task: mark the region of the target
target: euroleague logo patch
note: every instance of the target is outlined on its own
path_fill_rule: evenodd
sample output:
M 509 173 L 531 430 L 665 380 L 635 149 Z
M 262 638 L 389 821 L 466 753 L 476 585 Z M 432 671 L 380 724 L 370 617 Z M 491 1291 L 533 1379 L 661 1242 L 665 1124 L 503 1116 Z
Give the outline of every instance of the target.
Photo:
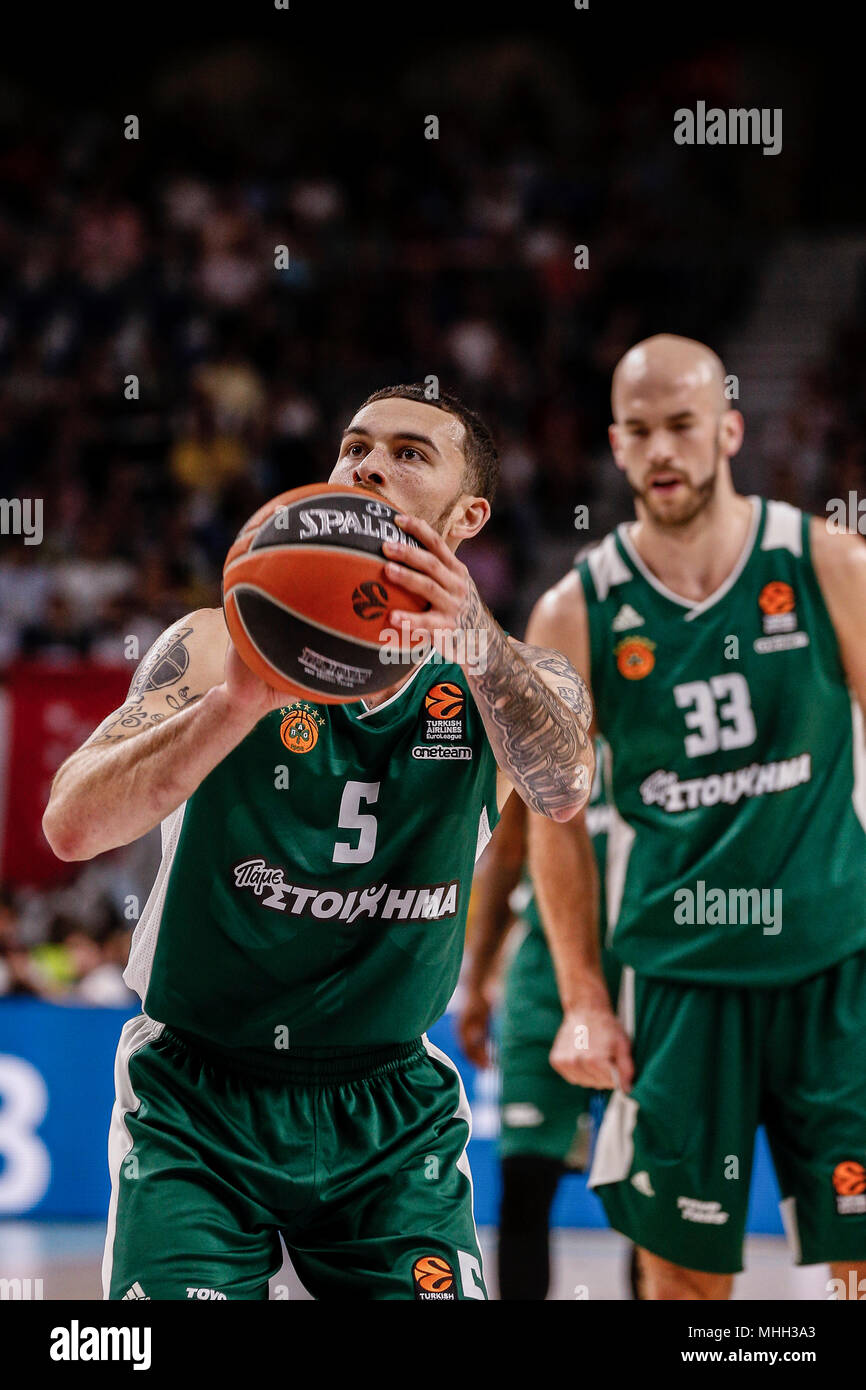
M 457 1301 L 454 1273 L 450 1265 L 442 1256 L 422 1256 L 415 1260 L 412 1267 L 412 1274 L 415 1299 L 419 1301 Z
M 654 652 L 656 644 L 648 638 L 629 636 L 621 640 L 614 649 L 618 672 L 628 680 L 641 680 L 648 676 L 655 666 L 655 657 Z
M 752 644 L 759 654 L 800 648 L 809 645 L 808 633 L 797 630 L 798 622 L 795 591 L 789 582 L 774 579 L 763 586 L 758 596 L 758 607 L 760 612 L 763 635 Z
M 317 713 L 314 707 L 306 703 L 300 702 L 281 709 L 282 721 L 280 727 L 281 741 L 290 752 L 303 754 L 308 753 L 317 745 L 319 730 L 324 724 L 324 718 Z
M 389 601 L 388 591 L 380 581 L 365 581 L 356 587 L 352 596 L 352 604 L 354 612 L 363 620 L 369 621 L 382 617 L 387 610 Z
M 464 739 L 464 717 L 466 697 L 461 687 L 452 681 L 435 682 L 429 687 L 424 698 L 424 704 L 427 717 L 426 722 L 426 742 L 458 742 Z
M 764 585 L 759 595 L 758 602 L 762 613 L 768 616 L 793 613 L 795 607 L 795 599 L 793 587 L 785 581 L 771 581 Z
M 465 702 L 464 692 L 454 682 L 442 682 L 432 685 L 425 696 L 425 707 L 429 715 L 435 719 L 452 719 L 461 713 Z
M 837 1163 L 833 1171 L 832 1179 L 837 1213 L 841 1215 L 859 1215 L 866 1214 L 866 1166 L 857 1160 L 846 1160 Z

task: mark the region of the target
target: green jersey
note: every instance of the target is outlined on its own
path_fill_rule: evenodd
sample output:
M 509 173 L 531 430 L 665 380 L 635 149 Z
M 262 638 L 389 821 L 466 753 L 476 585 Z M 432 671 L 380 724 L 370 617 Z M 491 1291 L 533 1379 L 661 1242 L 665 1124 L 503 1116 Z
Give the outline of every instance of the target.
M 610 533 L 578 566 L 589 617 L 592 686 L 600 728 L 609 745 L 610 795 L 614 807 L 607 848 L 608 938 L 622 961 L 647 975 L 696 983 L 727 985 L 786 985 L 824 970 L 866 946 L 866 808 L 862 716 L 847 686 L 836 638 L 811 562 L 808 516 L 786 504 L 752 497 L 753 523 L 741 558 L 720 589 L 698 604 L 674 594 L 650 573 L 631 543 L 627 524 Z
M 361 702 L 330 706 L 297 702 L 266 716 L 162 825 L 163 860 L 138 927 L 125 977 L 152 1018 L 227 1047 L 269 1051 L 293 1046 L 348 1047 L 398 1043 L 417 1038 L 444 1012 L 458 978 L 473 865 L 498 821 L 495 760 L 461 667 L 429 657 L 393 697 L 371 710 Z

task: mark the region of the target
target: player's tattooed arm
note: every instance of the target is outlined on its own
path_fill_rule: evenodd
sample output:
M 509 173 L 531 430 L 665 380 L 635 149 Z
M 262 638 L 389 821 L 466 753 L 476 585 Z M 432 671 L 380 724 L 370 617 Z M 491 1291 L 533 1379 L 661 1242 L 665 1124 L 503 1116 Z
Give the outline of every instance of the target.
M 159 638 L 136 672 L 127 700 L 57 769 L 42 824 L 48 842 L 60 859 L 81 860 L 129 842 L 150 830 L 186 800 L 216 765 L 246 737 L 261 716 L 257 705 L 252 711 L 242 708 L 227 680 L 229 639 L 221 609 L 202 609 L 188 615 Z
M 186 642 L 193 632 L 193 627 L 186 625 L 179 628 L 171 629 L 154 643 L 139 664 L 133 676 L 129 692 L 130 698 L 137 700 L 147 693 L 176 685 L 189 668 L 189 652 Z
M 482 602 L 471 575 L 428 522 L 399 514 L 395 523 L 422 543 L 417 547 L 385 542 L 386 573 L 429 603 L 424 612 L 391 611 L 390 618 L 396 629 L 406 620 L 413 634 L 427 632 L 436 646 L 446 637 L 459 638 L 464 656 L 458 658 L 473 692 L 501 772 L 532 811 L 556 820 L 569 820 L 588 801 L 594 768 L 594 756 L 589 731 L 592 718 L 591 700 L 581 677 L 565 656 L 553 648 L 528 646 L 509 639 Z
M 126 701 L 123 706 L 111 713 L 87 740 L 88 746 L 97 746 L 122 741 L 143 728 L 158 723 L 203 697 L 204 689 L 195 690 L 189 678 L 190 657 L 189 642 L 195 628 L 184 621 L 170 629 L 155 642 L 142 659 L 133 675 Z
M 521 642 L 507 636 L 481 602 L 474 585 L 460 622 L 461 629 L 485 632 L 485 661 L 464 667 L 499 765 L 531 810 L 557 820 L 569 820 L 588 800 L 594 768 L 594 754 L 589 731 L 592 721 L 592 703 L 585 683 L 567 658 L 557 651 Z

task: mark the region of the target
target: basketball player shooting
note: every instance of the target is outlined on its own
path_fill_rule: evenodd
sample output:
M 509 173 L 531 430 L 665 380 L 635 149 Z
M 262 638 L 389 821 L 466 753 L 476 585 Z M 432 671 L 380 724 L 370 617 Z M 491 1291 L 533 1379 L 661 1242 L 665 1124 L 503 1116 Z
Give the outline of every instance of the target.
M 484 424 L 452 396 L 427 402 L 421 387 L 395 387 L 369 397 L 346 429 L 330 483 L 359 487 L 399 508 L 401 529 L 421 544 L 386 546 L 386 576 L 430 605 L 424 612 L 390 614 L 397 632 L 404 619 L 435 642 L 425 658 L 376 696 L 339 705 L 294 701 L 251 673 L 230 641 L 221 608 L 192 612 L 168 629 L 142 660 L 123 705 L 58 769 L 42 825 L 61 859 L 82 860 L 134 840 L 161 822 L 163 860 L 134 937 L 126 979 L 142 998 L 143 1012 L 122 1029 L 108 1152 L 112 1185 L 103 1274 L 106 1299 L 264 1299 L 281 1262 L 281 1232 L 302 1283 L 316 1297 L 436 1301 L 486 1298 L 467 1158 L 469 1111 L 457 1070 L 424 1034 L 446 1007 L 459 973 L 472 869 L 513 787 L 535 813 L 564 822 L 586 803 L 592 780 L 591 709 L 584 682 L 561 654 L 508 638 L 484 606 L 456 549 L 488 520 L 498 468 L 495 446 Z M 440 735 L 424 696 L 445 684 L 463 756 L 430 757 Z M 435 660 L 441 633 L 483 637 L 459 649 L 487 655 L 475 664 Z

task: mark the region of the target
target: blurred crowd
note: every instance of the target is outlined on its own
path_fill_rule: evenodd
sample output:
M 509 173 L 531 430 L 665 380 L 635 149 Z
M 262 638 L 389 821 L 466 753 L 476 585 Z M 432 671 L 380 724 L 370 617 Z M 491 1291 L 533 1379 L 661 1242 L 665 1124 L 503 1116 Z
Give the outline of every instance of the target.
M 123 981 L 122 973 L 127 961 L 130 939 L 129 926 L 114 907 L 108 894 L 103 893 L 88 903 L 85 884 L 78 881 L 60 892 L 20 895 L 0 886 L 0 1001 L 23 997 L 44 999 L 51 1002 L 110 1007 L 130 1007 L 136 1000 Z
M 137 140 L 125 140 L 119 112 L 81 102 L 75 112 L 34 102 L 12 84 L 4 97 L 3 209 L 0 213 L 0 496 L 44 498 L 44 539 L 39 546 L 0 536 L 0 666 L 16 659 L 124 661 L 131 636 L 142 653 L 165 626 L 192 608 L 219 603 L 223 555 L 248 514 L 277 491 L 328 477 L 342 427 L 363 397 L 383 385 L 434 377 L 490 420 L 502 455 L 502 484 L 492 523 L 464 552 L 484 597 L 507 628 L 520 631 L 548 553 L 600 534 L 629 510 L 606 451 L 610 371 L 631 342 L 660 329 L 697 335 L 718 346 L 750 308 L 762 263 L 785 219 L 799 214 L 797 167 L 717 148 L 711 162 L 671 140 L 669 90 L 724 106 L 737 104 L 742 69 L 726 48 L 643 79 L 613 111 L 604 107 L 602 73 L 582 83 L 550 49 L 504 42 L 479 51 L 411 58 L 382 102 L 363 81 L 323 92 L 319 69 L 258 51 L 224 52 L 152 73 Z M 811 372 L 793 409 L 767 444 L 777 493 L 805 503 L 865 483 L 866 283 L 825 363 Z M 130 926 L 105 891 L 85 922 L 73 901 L 21 907 L 8 893 L 0 899 L 0 994 L 122 998 L 119 974 Z M 589 505 L 590 532 L 575 535 L 572 518 L 578 501 Z M 576 243 L 588 247 L 588 266 L 575 267 Z

